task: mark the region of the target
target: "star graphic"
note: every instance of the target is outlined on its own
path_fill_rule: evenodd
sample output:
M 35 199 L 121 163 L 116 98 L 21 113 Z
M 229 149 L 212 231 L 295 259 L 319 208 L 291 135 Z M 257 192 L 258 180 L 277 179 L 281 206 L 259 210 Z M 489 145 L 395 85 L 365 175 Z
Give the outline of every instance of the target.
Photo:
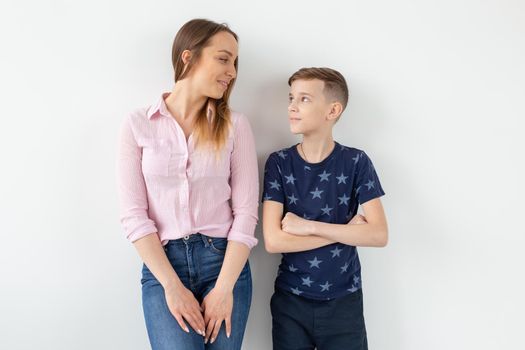
M 267 194 L 265 194 L 264 199 L 265 200 L 269 200 L 273 198 Z
M 309 166 L 304 166 L 304 170 L 311 170 L 311 167 Z
M 351 159 L 354 160 L 354 164 L 358 164 L 357 163 L 360 157 L 358 153 L 354 158 Z
M 332 174 L 330 173 L 326 173 L 326 170 L 324 170 L 323 173 L 318 175 L 320 178 L 321 176 L 321 178 L 320 182 L 327 181 L 329 181 L 328 177 Z
M 279 151 L 277 152 L 278 156 L 284 159 L 286 158 L 287 154 L 286 155 L 282 149 L 281 151 Z
M 321 199 L 321 194 L 325 191 L 321 190 L 320 190 L 316 187 L 315 191 L 311 191 L 309 192 L 313 195 L 312 199 L 319 198 Z
M 303 214 L 303 218 L 307 220 L 311 220 L 311 217 L 310 217 L 305 214 Z
M 301 291 L 297 288 L 291 288 L 291 289 L 293 293 L 293 294 L 298 295 L 302 294 L 303 292 Z
M 310 263 L 310 268 L 311 268 L 315 267 L 320 268 L 319 265 L 322 261 L 323 260 L 318 260 L 316 256 L 315 256 L 313 260 L 308 260 L 308 263 Z
M 274 182 L 269 182 L 269 183 L 271 186 L 270 190 L 271 189 L 277 189 L 278 191 L 280 190 L 280 186 L 281 186 L 278 182 L 277 180 L 272 181 Z
M 346 180 L 348 177 L 349 176 L 344 176 L 344 173 L 341 173 L 341 175 L 335 178 L 338 180 L 338 184 L 342 184 L 340 183 L 346 184 Z
M 286 184 L 291 183 L 292 183 L 293 186 L 296 179 L 293 175 L 294 174 L 291 174 L 288 176 L 285 175 L 286 180 Z
M 326 204 L 325 208 L 321 208 L 321 209 L 323 212 L 323 214 L 325 214 L 329 216 L 330 216 L 330 211 L 334 208 L 330 208 L 329 209 L 328 204 Z
M 360 278 L 356 275 L 354 275 L 353 280 L 355 282 L 353 283 L 357 285 L 359 282 Z
M 335 249 L 329 251 L 332 253 L 332 258 L 337 257 L 335 256 L 340 257 L 340 252 L 343 250 L 338 247 L 335 247 Z
M 348 262 L 346 262 L 341 268 L 340 266 L 341 270 L 341 275 L 343 272 L 347 272 L 347 270 L 349 266 Z
M 358 290 L 358 288 L 356 286 L 352 285 L 352 287 L 348 289 L 346 289 L 352 293 Z
M 296 204 L 296 203 L 298 199 L 298 198 L 295 197 L 293 193 L 292 196 L 288 197 L 288 198 L 290 201 L 289 205 L 290 204 Z
M 368 180 L 370 181 L 366 184 L 364 185 L 368 187 L 368 190 L 371 190 L 369 189 L 374 188 L 374 182 L 376 181 Z
M 289 267 L 289 271 L 291 272 L 295 272 L 299 269 L 295 267 L 294 266 L 292 263 Z
M 301 278 L 302 280 L 302 285 L 308 285 L 306 286 L 311 287 L 312 282 L 313 284 L 313 280 L 311 280 L 309 276 L 306 278 Z
M 332 286 L 332 284 L 330 284 L 327 280 L 326 283 L 324 285 L 320 285 L 321 289 L 322 288 L 321 292 L 325 291 L 329 291 L 330 286 Z
M 356 193 L 357 194 L 358 193 L 361 187 L 360 185 L 358 188 L 357 186 Z
M 351 197 L 347 197 L 344 193 L 342 197 L 338 197 L 339 201 L 339 205 L 344 204 L 344 205 L 348 205 L 348 201 L 350 198 Z

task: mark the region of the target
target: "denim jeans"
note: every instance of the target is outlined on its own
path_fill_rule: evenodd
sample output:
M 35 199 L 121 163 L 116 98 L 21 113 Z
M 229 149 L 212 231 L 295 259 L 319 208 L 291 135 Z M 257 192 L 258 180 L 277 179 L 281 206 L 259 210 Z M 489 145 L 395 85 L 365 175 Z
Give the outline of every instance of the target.
M 142 302 L 146 325 L 151 346 L 153 350 L 220 350 L 240 350 L 251 303 L 252 283 L 250 268 L 247 261 L 233 289 L 233 307 L 231 321 L 232 326 L 230 338 L 226 337 L 224 321 L 217 337 L 213 344 L 204 344 L 204 337 L 198 334 L 188 325 L 190 333 L 186 333 L 179 325 L 169 310 L 165 298 L 164 289 L 144 264 L 142 272 Z M 216 283 L 224 258 L 227 242 L 226 238 L 214 238 L 199 234 L 194 234 L 180 239 L 169 241 L 164 249 L 171 264 L 185 287 L 191 291 L 200 304 Z
M 276 288 L 271 300 L 273 350 L 368 350 L 367 338 L 363 313 L 363 302 L 361 289 L 353 293 L 339 298 L 323 301 L 307 299 Z

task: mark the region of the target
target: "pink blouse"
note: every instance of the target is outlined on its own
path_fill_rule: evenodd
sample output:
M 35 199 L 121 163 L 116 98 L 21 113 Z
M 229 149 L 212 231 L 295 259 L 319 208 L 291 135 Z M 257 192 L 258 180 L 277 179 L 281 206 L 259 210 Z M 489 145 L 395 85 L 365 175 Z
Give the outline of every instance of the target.
M 117 165 L 117 176 L 121 213 L 120 218 L 127 238 L 133 242 L 146 235 L 157 232 L 163 245 L 168 241 L 196 233 L 217 237 L 226 237 L 230 240 L 243 243 L 251 248 L 257 244 L 254 232 L 258 217 L 258 167 L 253 135 L 247 117 L 237 112 L 231 112 L 232 129 L 225 145 L 218 158 L 214 151 L 195 150 L 192 135 L 186 140 L 183 130 L 169 112 L 164 100 L 170 93 L 166 93 L 151 107 L 137 110 L 124 120 L 121 129 Z

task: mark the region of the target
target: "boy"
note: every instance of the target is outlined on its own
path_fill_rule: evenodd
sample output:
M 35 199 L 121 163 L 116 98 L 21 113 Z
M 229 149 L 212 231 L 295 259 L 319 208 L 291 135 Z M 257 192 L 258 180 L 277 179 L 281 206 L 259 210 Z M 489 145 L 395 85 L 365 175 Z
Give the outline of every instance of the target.
M 263 231 L 266 250 L 271 253 L 279 253 L 283 255 L 271 301 L 273 349 L 367 349 L 367 340 L 363 312 L 360 267 L 356 246 L 385 247 L 388 237 L 387 224 L 380 198 L 384 193 L 371 161 L 363 151 L 341 145 L 333 140 L 332 129 L 346 106 L 348 99 L 348 89 L 344 77 L 337 71 L 327 68 L 303 68 L 292 75 L 288 82 L 290 86 L 288 113 L 291 133 L 303 135 L 302 143 L 270 154 L 265 167 L 263 202 Z M 365 216 L 357 215 L 358 205 L 362 205 Z

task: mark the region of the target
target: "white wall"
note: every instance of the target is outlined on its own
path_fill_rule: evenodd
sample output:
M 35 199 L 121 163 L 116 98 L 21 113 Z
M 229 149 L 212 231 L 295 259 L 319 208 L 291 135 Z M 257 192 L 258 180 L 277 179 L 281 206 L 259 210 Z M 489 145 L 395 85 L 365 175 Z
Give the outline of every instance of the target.
M 172 87 L 171 44 L 176 31 L 186 21 L 197 16 L 227 22 L 240 36 L 240 70 L 231 105 L 248 115 L 256 133 L 260 170 L 268 153 L 298 140 L 288 133 L 286 114 L 288 76 L 301 66 L 328 66 L 340 70 L 348 79 L 352 92 L 349 108 L 336 128 L 335 137 L 341 143 L 365 149 L 374 161 L 387 195 L 383 198 L 390 224 L 390 243 L 385 249 L 361 249 L 365 298 L 365 313 L 371 349 L 429 350 L 434 349 L 525 349 L 523 334 L 524 294 L 522 250 L 525 243 L 523 224 L 524 164 L 523 150 L 525 74 L 525 4 L 517 0 L 368 1 L 274 2 L 222 1 L 4 1 L 0 4 L 0 147 L 1 151 L 0 196 L 1 235 L 0 254 L 0 349 L 147 349 L 148 345 L 140 301 L 140 261 L 132 245 L 125 240 L 119 224 L 114 169 L 118 125 L 129 111 L 149 104 Z M 269 304 L 278 258 L 265 253 L 262 243 L 251 254 L 255 294 L 243 349 L 271 349 Z

